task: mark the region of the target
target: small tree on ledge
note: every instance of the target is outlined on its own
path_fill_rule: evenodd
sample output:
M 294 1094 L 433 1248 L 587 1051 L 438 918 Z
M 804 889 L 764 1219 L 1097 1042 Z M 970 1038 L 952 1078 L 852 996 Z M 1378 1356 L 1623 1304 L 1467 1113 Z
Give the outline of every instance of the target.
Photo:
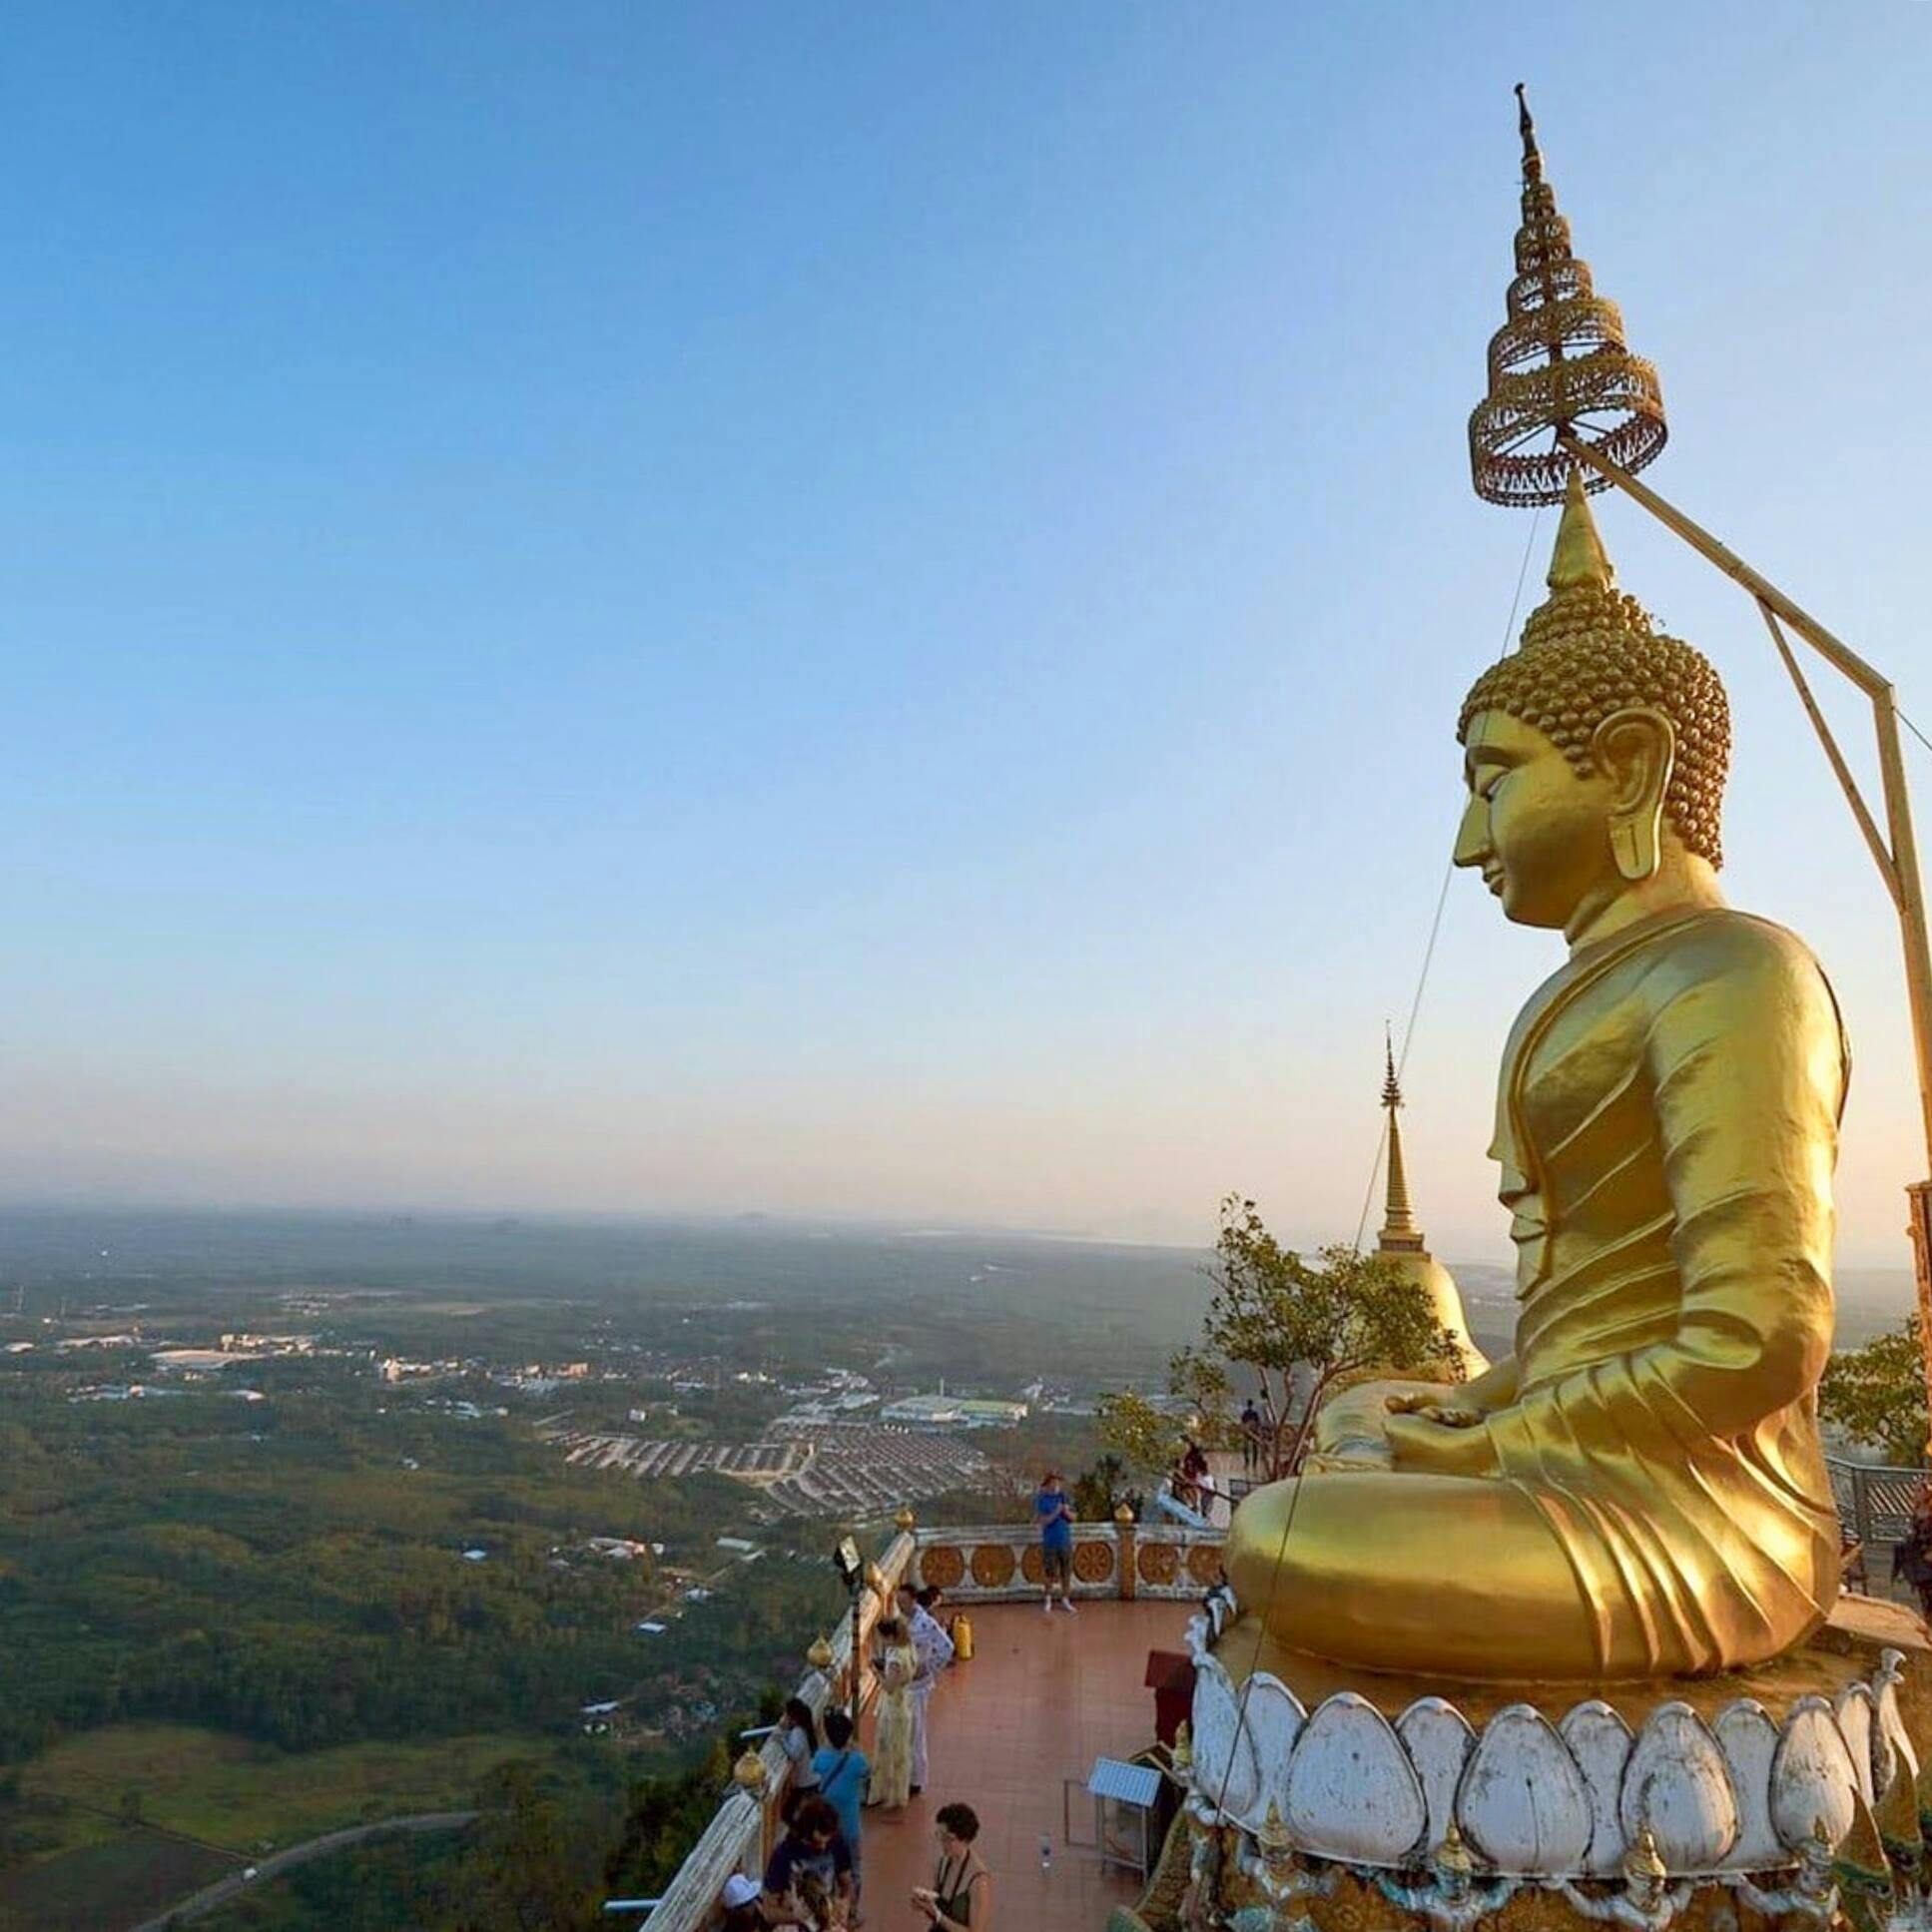
M 1856 1443 L 1881 1450 L 1892 1464 L 1910 1468 L 1924 1465 L 1928 1431 L 1926 1395 L 1918 1319 L 1915 1313 L 1898 1329 L 1880 1335 L 1860 1348 L 1832 1355 L 1819 1385 L 1819 1408 L 1822 1418 Z
M 1215 1263 L 1207 1272 L 1214 1285 L 1198 1345 L 1180 1351 L 1169 1361 L 1169 1391 L 1200 1419 L 1195 1433 L 1222 1448 L 1238 1445 L 1242 1432 L 1232 1411 L 1237 1371 L 1253 1376 L 1262 1423 L 1261 1462 L 1267 1481 L 1295 1473 L 1312 1443 L 1315 1417 L 1329 1393 L 1372 1372 L 1427 1379 L 1461 1377 L 1462 1351 L 1437 1319 L 1429 1295 L 1385 1257 L 1342 1245 L 1325 1246 L 1313 1260 L 1281 1246 L 1264 1224 L 1253 1201 L 1233 1193 L 1223 1200 Z M 1156 1473 L 1172 1467 L 1184 1435 L 1177 1418 L 1144 1396 L 1129 1390 L 1100 1399 L 1101 1434 L 1133 1466 Z

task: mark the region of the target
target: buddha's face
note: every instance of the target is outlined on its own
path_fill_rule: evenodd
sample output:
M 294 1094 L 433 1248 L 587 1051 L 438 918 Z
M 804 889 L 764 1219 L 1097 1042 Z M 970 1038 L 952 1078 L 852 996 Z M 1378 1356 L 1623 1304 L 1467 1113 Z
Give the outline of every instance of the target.
M 1586 904 L 1618 884 L 1609 829 L 1617 787 L 1605 774 L 1583 777 L 1546 734 L 1501 711 L 1484 711 L 1471 718 L 1464 751 L 1469 800 L 1458 830 L 1453 861 L 1460 867 L 1478 868 L 1511 921 L 1541 928 L 1567 929 Z

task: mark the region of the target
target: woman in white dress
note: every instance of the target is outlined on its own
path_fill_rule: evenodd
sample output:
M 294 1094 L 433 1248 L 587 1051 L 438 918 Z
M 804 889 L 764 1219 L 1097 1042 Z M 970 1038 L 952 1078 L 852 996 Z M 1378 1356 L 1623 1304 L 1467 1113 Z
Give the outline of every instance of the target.
M 877 1709 L 872 1776 L 873 1802 L 885 1808 L 902 1807 L 910 1797 L 914 1716 L 911 1685 L 917 1673 L 917 1657 L 904 1621 L 894 1616 L 883 1620 L 878 1628 L 883 1647 L 880 1696 Z

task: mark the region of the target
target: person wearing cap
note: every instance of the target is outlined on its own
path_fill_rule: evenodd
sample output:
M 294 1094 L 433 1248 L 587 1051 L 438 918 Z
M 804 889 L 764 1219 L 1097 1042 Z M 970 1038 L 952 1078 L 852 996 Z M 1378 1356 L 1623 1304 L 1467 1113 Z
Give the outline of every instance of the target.
M 726 1913 L 722 1932 L 764 1932 L 767 1923 L 759 1905 L 761 1889 L 757 1881 L 743 1874 L 733 1874 L 726 1880 L 720 1899 Z

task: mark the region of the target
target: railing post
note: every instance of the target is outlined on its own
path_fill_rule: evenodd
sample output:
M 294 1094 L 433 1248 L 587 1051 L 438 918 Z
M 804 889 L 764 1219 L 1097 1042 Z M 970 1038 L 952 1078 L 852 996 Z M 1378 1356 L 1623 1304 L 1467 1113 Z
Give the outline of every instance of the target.
M 1123 1502 L 1114 1512 L 1116 1543 L 1116 1568 L 1118 1595 L 1122 1600 L 1131 1601 L 1135 1598 L 1137 1587 L 1136 1554 L 1137 1539 L 1133 1512 Z

